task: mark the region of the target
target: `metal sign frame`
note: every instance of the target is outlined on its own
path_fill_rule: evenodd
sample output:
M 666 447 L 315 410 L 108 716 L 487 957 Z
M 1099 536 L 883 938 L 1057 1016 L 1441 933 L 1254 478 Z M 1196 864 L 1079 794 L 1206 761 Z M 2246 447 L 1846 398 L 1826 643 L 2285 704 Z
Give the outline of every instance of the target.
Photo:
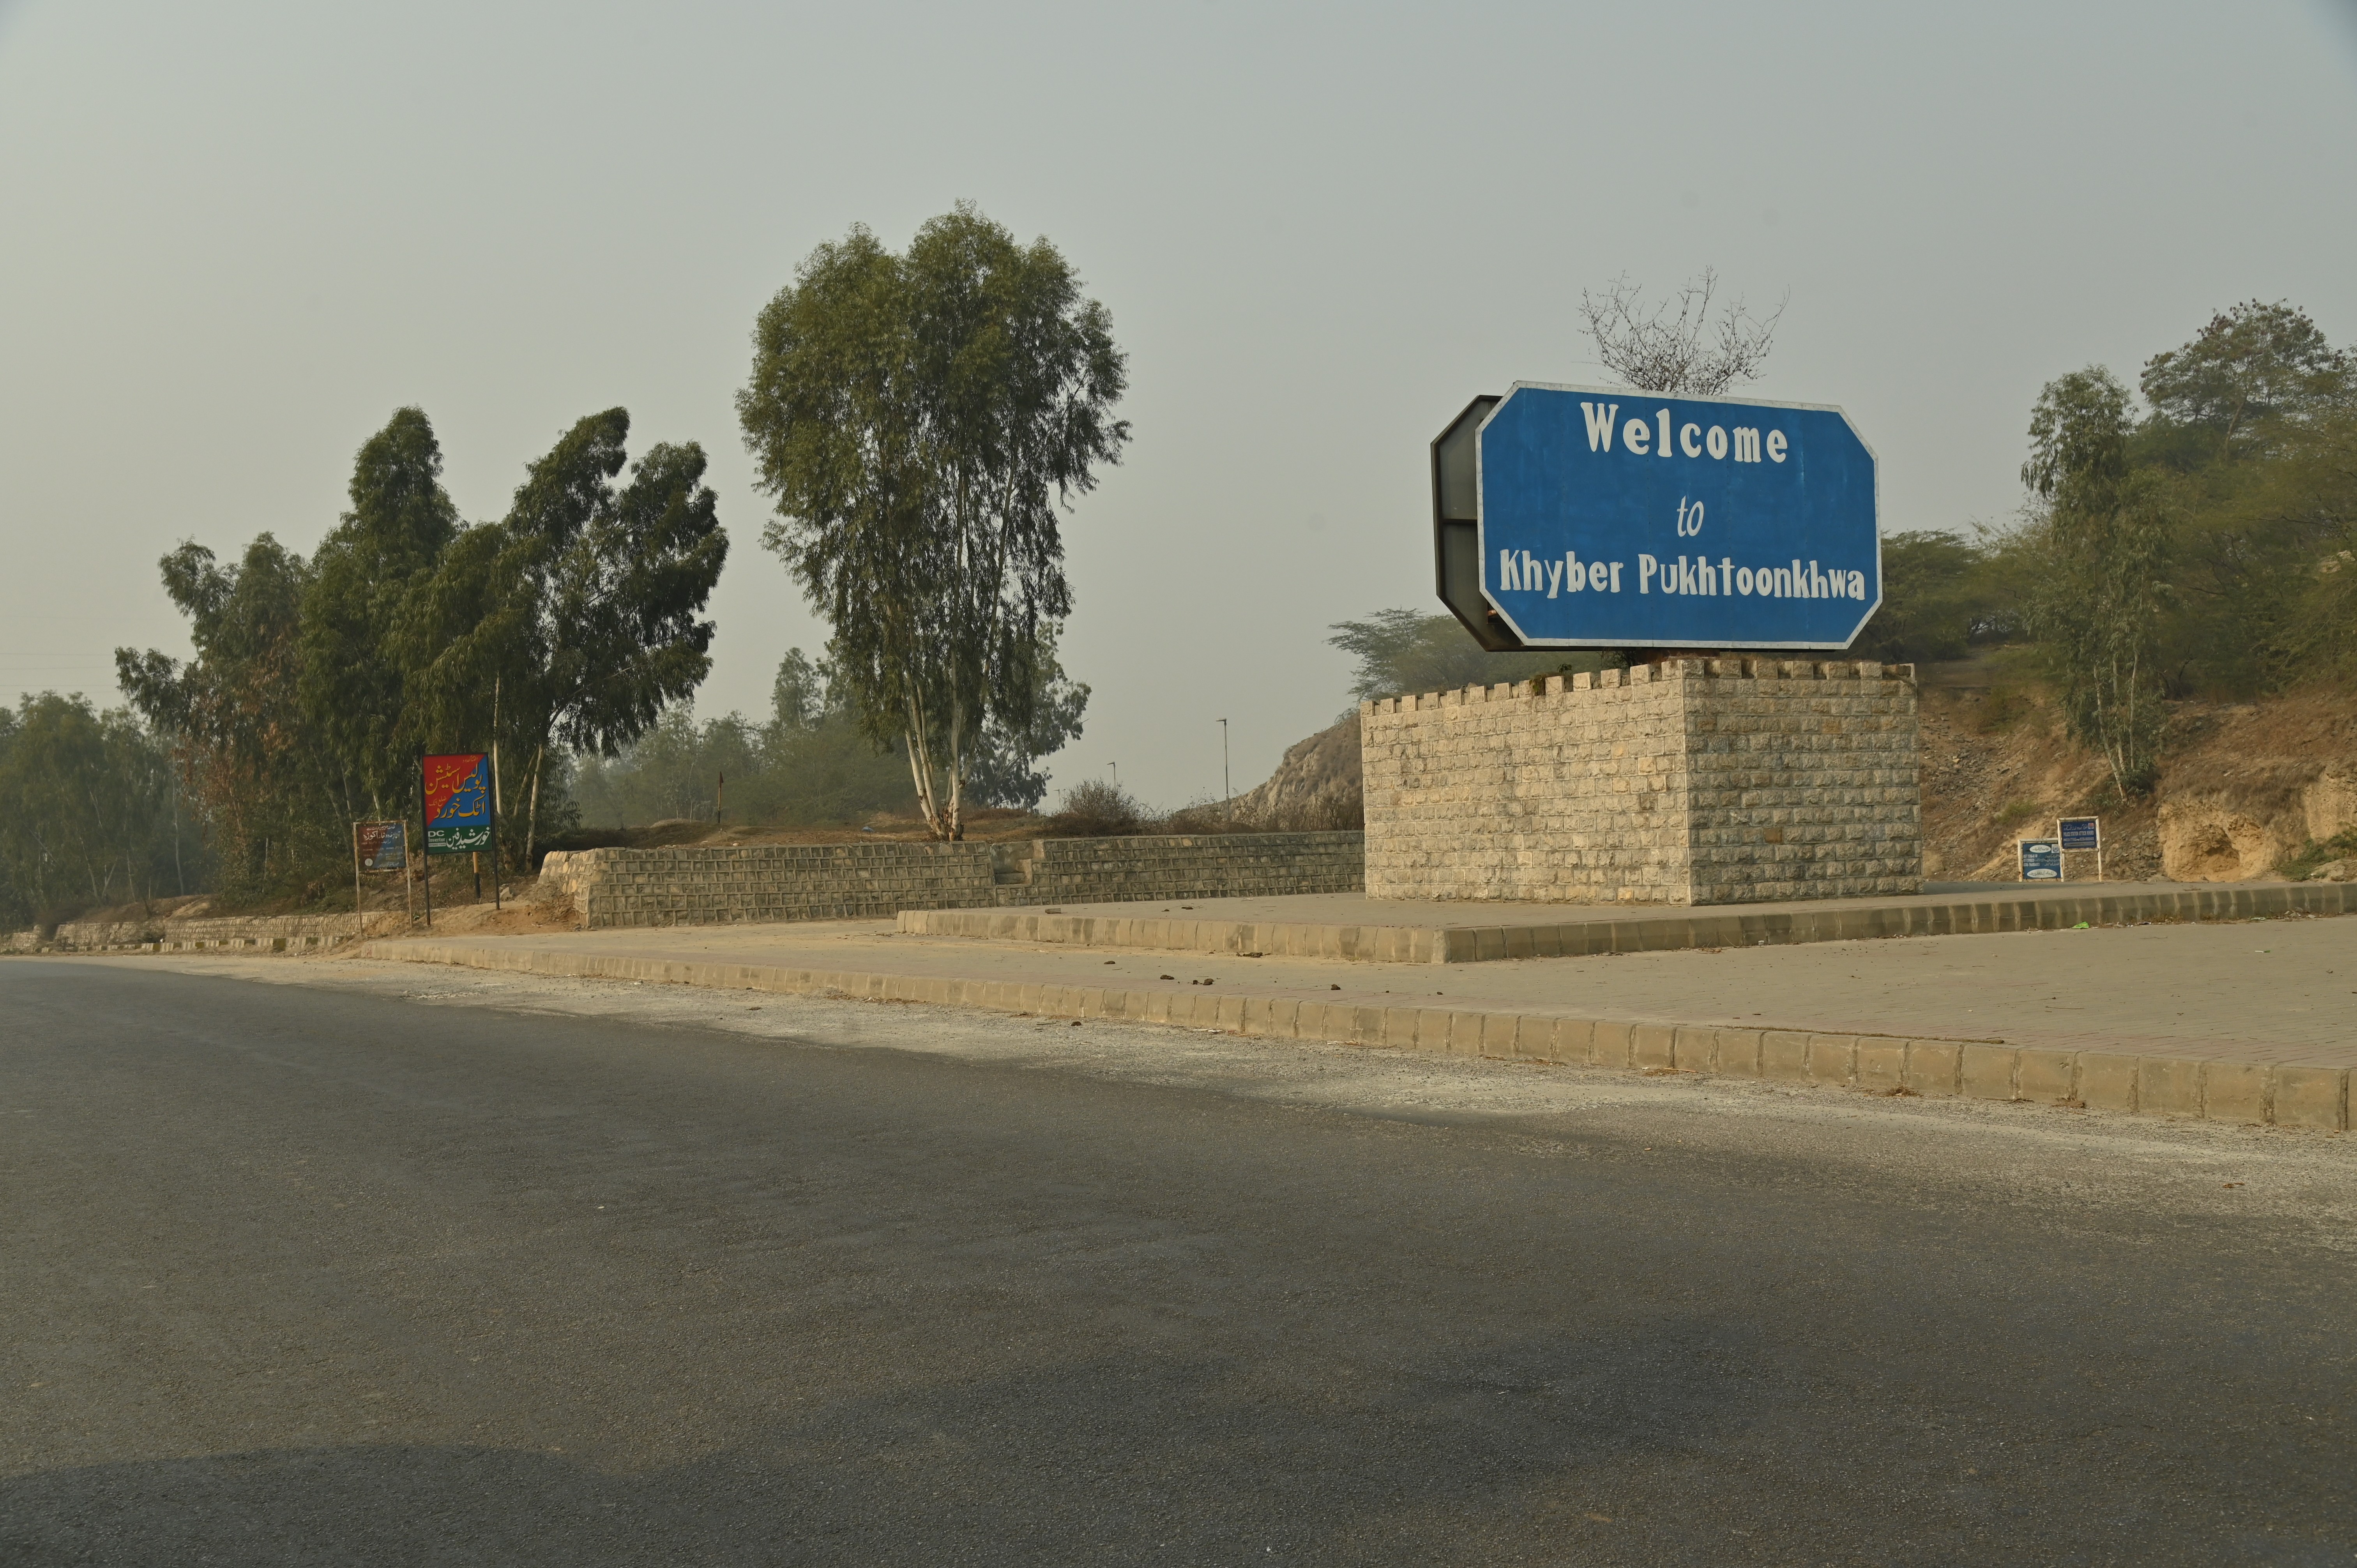
M 1503 397 L 1484 393 L 1473 398 L 1430 445 L 1436 564 L 1436 591 L 1443 603 L 1486 651 L 1518 651 L 1527 647 L 1491 605 L 1481 586 L 1477 451 L 1479 428 Z

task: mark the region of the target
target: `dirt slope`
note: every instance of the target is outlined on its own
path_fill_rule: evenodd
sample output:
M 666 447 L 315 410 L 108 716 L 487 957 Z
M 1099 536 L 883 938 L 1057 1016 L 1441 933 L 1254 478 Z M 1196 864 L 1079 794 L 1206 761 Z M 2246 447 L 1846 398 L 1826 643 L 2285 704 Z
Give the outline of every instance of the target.
M 1362 786 L 1359 718 L 1356 713 L 1290 746 L 1267 782 L 1234 800 L 1232 812 L 1235 821 L 1280 831 L 1360 826 Z

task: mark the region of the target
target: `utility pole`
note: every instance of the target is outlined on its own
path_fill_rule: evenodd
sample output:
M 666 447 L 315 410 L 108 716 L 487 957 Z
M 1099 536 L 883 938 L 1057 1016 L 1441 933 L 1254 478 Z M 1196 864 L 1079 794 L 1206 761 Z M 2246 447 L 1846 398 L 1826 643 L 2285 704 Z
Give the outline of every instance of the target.
M 1108 767 L 1111 771 L 1112 779 L 1112 787 L 1118 791 L 1118 779 L 1117 762 L 1108 762 Z
M 1233 798 L 1229 768 L 1229 721 L 1225 716 L 1218 719 L 1222 734 L 1222 772 L 1223 800 L 1228 818 L 1232 821 L 1232 803 Z

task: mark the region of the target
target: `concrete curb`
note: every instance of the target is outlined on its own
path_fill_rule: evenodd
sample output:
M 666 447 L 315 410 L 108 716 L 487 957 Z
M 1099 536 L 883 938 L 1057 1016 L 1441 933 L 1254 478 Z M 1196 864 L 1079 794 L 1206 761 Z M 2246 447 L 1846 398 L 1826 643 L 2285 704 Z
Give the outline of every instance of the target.
M 1798 911 L 1755 905 L 1714 911 L 1593 918 L 1540 925 L 1436 926 L 1197 920 L 950 910 L 904 911 L 897 917 L 899 932 L 1062 945 L 1377 961 L 1450 962 L 1814 942 L 1892 937 L 1984 933 L 2167 921 L 2208 921 L 2273 917 L 2292 913 L 2335 915 L 2357 911 L 2357 884 L 2286 884 L 2255 886 L 2200 887 L 2112 895 L 2030 893 Z
M 354 956 L 444 964 L 494 972 L 964 1006 L 1053 1017 L 1113 1020 L 1219 1029 L 1242 1035 L 1651 1072 L 1710 1073 L 1879 1093 L 2084 1105 L 2107 1111 L 2343 1132 L 2350 1126 L 2351 1070 L 2012 1047 L 1995 1041 L 1930 1039 L 1573 1019 L 1544 1015 L 1323 1003 L 1180 990 L 1129 990 L 663 960 L 415 941 L 376 941 Z

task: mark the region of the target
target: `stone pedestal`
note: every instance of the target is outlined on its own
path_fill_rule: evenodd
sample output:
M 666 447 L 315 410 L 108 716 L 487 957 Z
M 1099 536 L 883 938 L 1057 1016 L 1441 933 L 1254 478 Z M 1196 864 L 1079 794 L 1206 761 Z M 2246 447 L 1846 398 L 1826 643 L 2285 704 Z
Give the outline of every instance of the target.
M 1918 893 L 1921 880 L 1918 725 L 1913 668 L 1863 661 L 1678 658 L 1616 671 L 1363 703 L 1361 711 L 1366 820 L 1366 893 L 1380 897 L 1699 905 Z

